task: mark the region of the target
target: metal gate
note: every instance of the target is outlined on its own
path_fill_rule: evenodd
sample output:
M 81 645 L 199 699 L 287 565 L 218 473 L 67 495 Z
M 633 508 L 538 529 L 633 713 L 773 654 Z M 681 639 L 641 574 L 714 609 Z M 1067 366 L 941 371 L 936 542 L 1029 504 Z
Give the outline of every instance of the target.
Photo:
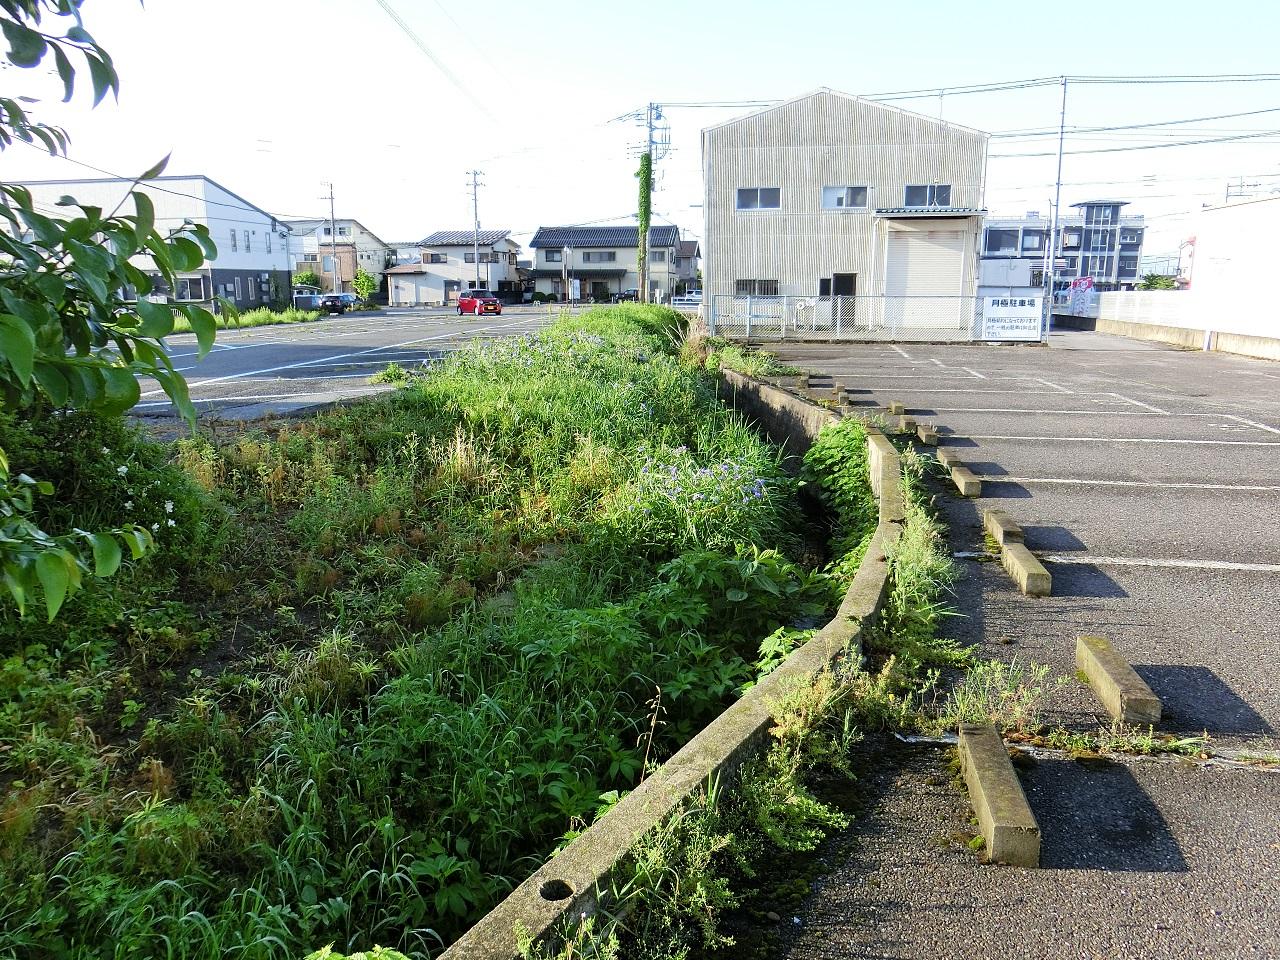
M 959 296 L 871 296 L 807 297 L 785 296 L 767 297 L 722 295 L 712 297 L 707 310 L 707 324 L 712 335 L 741 339 L 769 339 L 971 341 L 980 338 L 982 326 L 982 298 Z

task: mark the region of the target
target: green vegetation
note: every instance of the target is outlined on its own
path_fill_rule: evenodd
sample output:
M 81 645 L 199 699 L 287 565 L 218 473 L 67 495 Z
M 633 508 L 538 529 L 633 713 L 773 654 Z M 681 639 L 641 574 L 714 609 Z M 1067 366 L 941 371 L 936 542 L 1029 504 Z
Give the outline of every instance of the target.
M 239 313 L 224 313 L 216 317 L 218 329 L 253 327 L 284 324 L 308 323 L 322 318 L 322 314 L 317 311 L 302 310 L 292 307 L 287 307 L 279 311 L 264 307 Z M 174 323 L 173 333 L 190 332 L 191 326 L 183 317 Z
M 362 301 L 367 301 L 377 291 L 379 283 L 377 278 L 359 266 L 352 281 L 353 288 Z
M 295 958 L 326 942 L 346 951 L 378 943 L 421 957 L 453 939 L 538 864 L 559 840 L 699 729 L 758 676 L 761 640 L 830 612 L 842 585 L 806 560 L 793 480 L 782 470 L 778 454 L 717 402 L 714 379 L 673 355 L 678 314 L 657 307 L 616 306 L 561 320 L 541 336 L 465 349 L 389 396 L 307 420 L 156 445 L 113 418 L 87 412 L 0 419 L 0 440 L 16 471 L 50 478 L 63 496 L 33 500 L 33 519 L 48 529 L 102 529 L 133 523 L 155 538 L 155 555 L 124 566 L 114 580 L 88 580 L 53 625 L 0 614 L 0 784 L 0 955 Z M 787 757 L 761 773 L 770 795 L 808 811 Z M 778 836 L 805 835 L 784 817 Z
M 1143 275 L 1136 287 L 1141 290 L 1175 290 L 1177 286 L 1175 277 L 1171 276 L 1153 273 L 1148 273 Z
M 312 270 L 307 270 L 298 273 L 294 273 L 292 278 L 294 286 L 309 286 L 319 288 L 322 286 L 319 274 Z

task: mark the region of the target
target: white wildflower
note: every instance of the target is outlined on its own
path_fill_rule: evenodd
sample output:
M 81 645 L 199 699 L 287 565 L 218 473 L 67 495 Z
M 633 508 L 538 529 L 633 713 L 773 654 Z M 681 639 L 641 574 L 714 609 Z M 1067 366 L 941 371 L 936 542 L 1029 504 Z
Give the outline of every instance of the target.
M 170 500 L 166 500 L 164 506 L 165 512 L 171 514 L 174 508 L 174 503 Z
M 109 455 L 111 451 L 108 447 L 105 446 L 101 448 L 102 455 Z
M 151 526 L 152 533 L 153 532 L 158 532 L 159 528 L 159 524 L 154 522 Z
M 166 522 L 168 527 L 174 527 L 176 526 L 176 522 L 172 519 L 168 519 Z
M 117 474 L 123 477 L 128 473 L 128 467 L 125 465 L 119 465 L 116 470 Z
M 134 505 L 132 500 L 127 500 L 124 505 L 124 509 L 128 510 L 132 510 Z

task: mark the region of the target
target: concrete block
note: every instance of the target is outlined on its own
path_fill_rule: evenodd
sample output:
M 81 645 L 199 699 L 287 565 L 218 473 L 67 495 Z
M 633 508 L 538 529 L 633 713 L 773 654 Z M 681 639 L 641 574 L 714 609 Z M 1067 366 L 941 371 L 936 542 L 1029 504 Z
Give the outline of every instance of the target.
M 1024 536 L 1021 527 L 1010 518 L 1003 510 L 989 509 L 983 513 L 985 531 L 1002 547 L 1005 543 L 1023 542 Z
M 905 415 L 905 405 L 900 402 L 891 402 L 887 408 L 888 415 L 892 417 L 899 417 Z
M 964 779 L 984 838 L 987 859 L 992 862 L 1025 867 L 1038 867 L 1040 851 L 1040 830 L 1010 760 L 1006 746 L 994 727 L 987 725 L 961 724 L 959 730 L 959 752 Z
M 939 436 L 933 425 L 924 424 L 920 424 L 917 429 L 917 434 L 919 441 L 923 444 L 931 446 L 937 446 L 939 442 Z
M 896 432 L 900 434 L 910 434 L 915 432 L 916 428 L 916 422 L 912 418 L 904 416 L 900 416 L 895 419 L 894 426 Z
M 1048 571 L 1022 542 L 1006 542 L 1001 548 L 1001 561 L 1003 566 L 1018 586 L 1023 594 L 1035 596 L 1050 596 L 1052 588 L 1052 578 Z
M 939 463 L 948 469 L 961 465 L 961 460 L 957 451 L 953 449 L 944 447 L 940 447 L 936 453 L 936 458 Z
M 1084 673 L 1098 698 L 1113 717 L 1127 724 L 1154 725 L 1160 723 L 1162 708 L 1160 700 L 1126 660 L 1112 646 L 1107 638 L 1100 636 L 1077 636 L 1076 659 L 1078 668 Z
M 965 497 L 979 497 L 981 493 L 981 480 L 966 467 L 957 465 L 951 468 L 951 477 L 960 494 Z

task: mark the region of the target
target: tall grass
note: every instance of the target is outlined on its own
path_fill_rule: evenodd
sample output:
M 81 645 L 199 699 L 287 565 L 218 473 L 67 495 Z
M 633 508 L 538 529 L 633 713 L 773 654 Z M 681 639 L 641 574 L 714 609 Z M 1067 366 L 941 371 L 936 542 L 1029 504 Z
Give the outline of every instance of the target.
M 261 307 L 252 310 L 244 311 L 233 317 L 224 314 L 215 316 L 220 329 L 243 328 L 274 325 L 304 323 L 316 321 L 323 316 L 320 312 L 287 307 L 278 311 L 265 307 Z M 180 316 L 175 319 L 174 333 L 190 332 L 191 328 L 188 319 Z

